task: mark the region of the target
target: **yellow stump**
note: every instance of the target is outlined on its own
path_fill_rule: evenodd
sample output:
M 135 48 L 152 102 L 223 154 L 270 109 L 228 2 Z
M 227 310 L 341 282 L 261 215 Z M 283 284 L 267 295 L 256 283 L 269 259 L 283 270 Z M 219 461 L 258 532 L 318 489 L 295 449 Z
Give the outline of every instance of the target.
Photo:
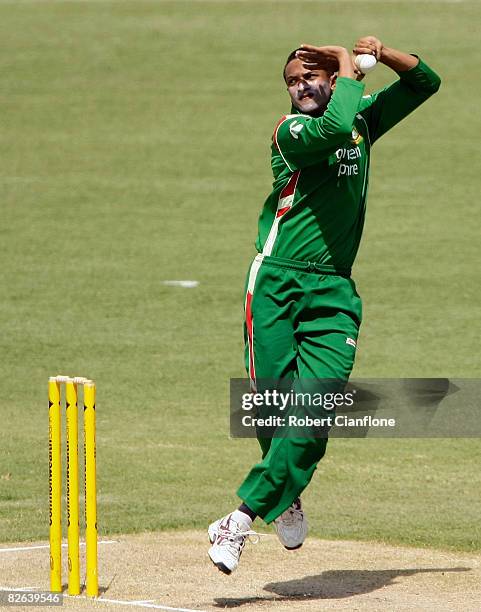
M 61 541 L 62 537 L 61 526 L 61 418 L 60 395 L 60 385 L 53 376 L 49 381 L 48 391 L 49 395 L 49 527 L 50 549 L 50 591 L 55 592 L 62 592 L 61 559 Z
M 68 591 L 70 595 L 80 595 L 80 578 L 79 545 L 80 538 L 79 527 L 79 480 L 78 457 L 78 415 L 77 386 L 72 380 L 68 380 L 65 385 L 66 395 L 66 429 L 67 463 L 66 485 L 67 501 L 67 529 L 68 551 Z
M 98 597 L 97 543 L 97 518 L 96 495 L 96 441 L 95 386 L 93 382 L 89 381 L 84 384 L 84 443 L 85 487 L 86 557 L 86 591 L 88 596 Z

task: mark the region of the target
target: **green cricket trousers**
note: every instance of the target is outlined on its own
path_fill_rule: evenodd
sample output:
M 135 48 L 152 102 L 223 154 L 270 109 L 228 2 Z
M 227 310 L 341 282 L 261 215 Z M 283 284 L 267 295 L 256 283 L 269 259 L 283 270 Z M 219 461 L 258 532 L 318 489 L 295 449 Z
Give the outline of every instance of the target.
M 247 278 L 245 310 L 246 367 L 255 389 L 259 381 L 277 379 L 299 381 L 326 379 L 347 382 L 353 367 L 358 333 L 362 315 L 361 300 L 351 279 L 349 270 L 338 270 L 331 266 L 286 259 L 258 254 L 252 263 Z M 239 497 L 268 524 L 288 508 L 309 483 L 318 463 L 325 453 L 328 435 L 321 437 L 283 437 L 259 438 L 262 454 L 262 461 L 253 467 L 238 490 Z

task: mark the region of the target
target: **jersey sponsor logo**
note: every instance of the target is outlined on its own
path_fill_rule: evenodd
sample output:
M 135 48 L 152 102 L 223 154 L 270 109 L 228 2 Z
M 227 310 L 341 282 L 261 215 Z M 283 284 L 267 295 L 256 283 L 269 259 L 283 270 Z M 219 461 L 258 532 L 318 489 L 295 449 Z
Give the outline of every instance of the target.
M 359 146 L 353 146 L 350 144 L 349 146 L 345 146 L 338 149 L 329 158 L 329 165 L 337 165 L 337 174 L 339 177 L 344 176 L 356 176 L 360 174 L 360 167 L 358 162 L 362 159 L 363 155 L 362 150 Z
M 356 341 L 353 339 L 349 337 L 347 337 L 346 340 L 346 344 L 350 345 L 351 346 L 356 347 Z
M 338 176 L 357 176 L 359 173 L 359 166 L 357 162 L 362 156 L 361 150 L 358 145 L 354 147 L 347 147 L 339 148 L 335 153 L 338 164 L 339 162 L 338 172 Z
M 349 161 L 358 159 L 362 157 L 361 149 L 357 146 L 353 148 L 351 147 L 347 148 L 347 147 L 337 149 L 335 153 L 338 161 L 349 160 Z
M 297 139 L 299 138 L 299 134 L 303 128 L 305 126 L 297 121 L 295 119 L 294 121 L 290 123 L 289 128 L 290 134 L 291 134 L 293 138 Z

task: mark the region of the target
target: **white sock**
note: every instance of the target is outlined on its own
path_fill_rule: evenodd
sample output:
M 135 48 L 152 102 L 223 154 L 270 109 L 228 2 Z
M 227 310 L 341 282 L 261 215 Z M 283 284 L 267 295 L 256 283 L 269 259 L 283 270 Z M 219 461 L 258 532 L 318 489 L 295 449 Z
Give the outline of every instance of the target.
M 238 523 L 245 524 L 247 524 L 249 530 L 252 525 L 252 520 L 250 516 L 241 511 L 237 509 L 231 515 L 234 521 Z

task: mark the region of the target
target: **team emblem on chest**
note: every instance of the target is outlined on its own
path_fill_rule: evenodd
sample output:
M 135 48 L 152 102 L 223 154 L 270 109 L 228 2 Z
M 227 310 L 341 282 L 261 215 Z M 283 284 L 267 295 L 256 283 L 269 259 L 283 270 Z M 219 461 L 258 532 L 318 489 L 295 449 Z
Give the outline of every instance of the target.
M 354 129 L 353 127 L 351 137 L 352 135 L 351 142 L 357 145 L 358 144 L 363 140 L 361 139 L 363 139 L 361 135 L 356 129 L 355 127 Z

